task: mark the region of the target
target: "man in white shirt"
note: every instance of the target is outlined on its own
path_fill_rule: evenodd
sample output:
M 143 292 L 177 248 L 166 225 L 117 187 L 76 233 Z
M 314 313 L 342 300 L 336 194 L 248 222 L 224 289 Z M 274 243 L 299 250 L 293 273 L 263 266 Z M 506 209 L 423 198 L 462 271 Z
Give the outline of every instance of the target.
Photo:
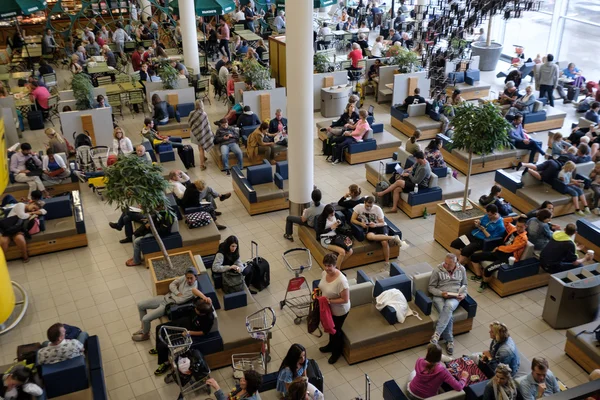
M 233 18 L 239 23 L 243 21 L 245 21 L 245 15 L 244 10 L 245 6 L 241 6 L 234 14 Z
M 190 177 L 181 170 L 174 170 L 169 173 L 169 180 L 170 188 L 168 189 L 168 193 L 172 193 L 176 198 L 181 200 L 183 198 L 186 188 L 185 184 L 190 181 Z
M 332 31 L 331 29 L 325 21 L 322 26 L 318 31 L 318 35 L 321 39 L 317 42 L 318 48 L 318 49 L 322 49 L 331 44 L 331 39 Z M 326 39 L 326 36 L 330 36 L 328 37 Z
M 47 346 L 40 349 L 37 354 L 37 365 L 48 364 L 54 364 L 83 355 L 84 355 L 84 347 L 83 343 L 75 339 L 65 339 L 66 331 L 64 325 L 60 323 L 56 323 L 49 328 L 47 332 L 47 337 L 50 342 Z
M 232 62 L 228 61 L 220 68 L 219 73 L 219 79 L 223 85 L 226 85 L 228 76 L 229 74 L 229 68 L 231 67 L 231 63 Z
M 325 21 L 319 31 L 318 35 L 320 36 L 331 35 L 332 33 L 331 29 Z

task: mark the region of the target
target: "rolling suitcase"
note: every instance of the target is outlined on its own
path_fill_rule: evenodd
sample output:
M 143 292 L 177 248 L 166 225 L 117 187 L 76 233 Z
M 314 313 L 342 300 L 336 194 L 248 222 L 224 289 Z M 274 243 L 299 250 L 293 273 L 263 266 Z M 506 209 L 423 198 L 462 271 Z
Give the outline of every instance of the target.
M 263 258 L 258 256 L 258 245 L 255 241 L 251 241 L 251 259 L 247 263 L 247 268 L 252 268 L 252 280 L 251 284 L 259 291 L 261 291 L 270 285 L 270 266 L 267 260 Z
M 28 112 L 27 117 L 28 123 L 30 130 L 39 130 L 44 129 L 44 121 L 43 112 L 38 110 L 32 110 Z
M 377 193 L 381 192 L 389 188 L 389 183 L 383 180 L 385 169 L 384 162 L 380 161 L 378 172 L 378 182 L 376 186 L 375 191 Z M 391 193 L 388 193 L 383 196 L 376 196 L 376 203 L 381 207 L 390 207 L 392 204 L 392 197 Z
M 323 394 L 324 381 L 323 376 L 317 363 L 314 359 L 308 359 L 307 373 L 308 381 L 314 386 Z
M 573 86 L 569 86 L 567 92 L 567 100 L 571 101 L 576 102 L 579 96 L 580 90 L 580 88 L 578 87 Z
M 196 166 L 195 165 L 194 152 L 192 146 L 188 145 L 184 145 L 183 147 L 178 148 L 178 155 L 185 167 L 187 169 L 191 168 Z

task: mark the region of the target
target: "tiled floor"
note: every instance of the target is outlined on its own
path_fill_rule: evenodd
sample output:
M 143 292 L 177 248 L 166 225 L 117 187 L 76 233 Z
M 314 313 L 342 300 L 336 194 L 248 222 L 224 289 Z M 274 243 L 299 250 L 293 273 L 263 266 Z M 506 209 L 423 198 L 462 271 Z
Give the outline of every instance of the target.
M 14 360 L 16 345 L 44 340 L 47 327 L 58 321 L 78 326 L 100 338 L 106 383 L 111 400 L 142 399 L 174 400 L 179 389 L 174 384 L 166 385 L 161 377 L 155 377 L 156 358 L 147 354 L 154 342 L 132 343 L 130 336 L 139 326 L 136 302 L 151 296 L 149 273 L 145 268 L 129 268 L 124 265 L 133 250 L 131 244 L 119 244 L 120 234 L 109 228 L 108 222 L 117 220 L 118 212 L 100 201 L 86 186 L 81 185 L 89 247 L 32 258 L 28 265 L 16 260 L 8 264 L 11 278 L 24 286 L 31 296 L 31 304 L 26 316 L 17 328 L 0 338 L 0 366 Z M 276 369 L 291 344 L 297 342 L 306 346 L 309 357 L 317 360 L 324 375 L 326 399 L 348 400 L 364 391 L 363 373 L 368 373 L 373 381 L 372 399 L 380 399 L 382 383 L 392 378 L 404 383 L 418 356 L 424 355 L 425 345 L 351 366 L 342 358 L 334 365 L 329 365 L 318 349 L 323 340 L 307 334 L 304 325 L 294 326 L 289 310 L 279 311 L 277 305 L 284 297 L 287 281 L 294 275 L 286 270 L 281 258 L 282 252 L 300 244 L 298 238 L 294 244 L 282 238 L 287 210 L 250 217 L 235 195 L 228 200 L 218 205 L 223 213 L 220 222 L 229 227 L 221 236 L 236 235 L 240 239 L 242 258 L 250 258 L 250 239 L 259 242 L 260 252 L 271 264 L 271 286 L 255 296 L 261 306 L 272 306 L 277 309 L 277 322 L 273 334 L 271 371 Z M 550 360 L 551 369 L 568 387 L 586 382 L 587 374 L 564 354 L 565 332 L 552 330 L 541 318 L 546 289 L 534 290 L 502 299 L 490 290 L 480 295 L 472 285 L 470 293 L 479 304 L 473 330 L 456 338 L 456 355 L 485 350 L 489 346 L 488 323 L 497 319 L 507 324 L 519 350 L 527 356 L 542 355 Z M 428 262 L 433 265 L 442 261 L 446 251 L 434 241 L 432 235 L 435 218 L 410 220 L 400 212 L 389 217 L 400 228 L 411 246 L 399 254 L 400 265 Z M 315 183 L 323 192 L 325 202 L 336 201 L 353 182 L 359 184 L 365 194 L 372 192 L 374 188 L 366 181 L 364 165 L 330 165 L 319 155 L 321 144 L 315 137 Z M 195 167 L 191 172 L 192 178 L 203 178 L 219 192 L 231 191 L 231 179 L 219 171 L 212 160 L 205 172 Z M 117 119 L 134 143 L 138 142 L 143 116 L 126 114 L 125 119 Z M 471 180 L 472 198 L 477 198 L 493 185 L 493 172 L 474 176 Z M 367 98 L 366 105 L 374 104 L 376 120 L 386 123 L 386 129 L 406 141 L 404 136 L 390 126 L 389 104 L 377 105 L 372 98 Z M 232 372 L 229 367 L 212 372 L 213 376 L 225 388 L 233 386 Z M 206 104 L 211 122 L 227 113 L 222 104 L 213 99 L 212 105 Z M 38 149 L 43 149 L 44 133 L 27 131 L 23 137 Z M 501 81 L 491 73 L 484 73 L 482 80 L 495 83 L 497 93 Z M 305 274 L 310 280 L 321 275 L 316 263 L 315 268 Z M 372 272 L 382 270 L 383 264 L 379 263 L 361 268 Z M 576 221 L 576 217 L 572 215 L 555 220 L 560 224 Z M 575 118 L 574 109 L 568 107 L 567 127 Z M 68 77 L 62 69 L 60 83 Z M 323 118 L 315 114 L 315 122 Z M 351 270 L 347 274 L 352 277 L 355 271 Z

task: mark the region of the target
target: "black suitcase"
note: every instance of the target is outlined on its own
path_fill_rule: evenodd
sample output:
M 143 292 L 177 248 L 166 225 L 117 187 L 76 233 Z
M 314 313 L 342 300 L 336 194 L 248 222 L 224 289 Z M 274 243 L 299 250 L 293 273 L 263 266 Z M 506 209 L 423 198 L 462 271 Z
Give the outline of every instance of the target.
M 308 359 L 307 373 L 308 381 L 314 386 L 323 394 L 324 381 L 323 376 L 317 363 L 314 359 Z
M 569 86 L 567 92 L 567 100 L 572 101 L 577 101 L 580 92 L 580 88 L 572 86 Z
M 32 110 L 27 113 L 27 117 L 28 123 L 30 130 L 39 130 L 44 129 L 44 121 L 43 112 L 38 110 Z
M 187 170 L 190 168 L 195 167 L 195 163 L 194 154 L 192 146 L 188 145 L 184 145 L 183 147 L 179 147 L 178 149 L 178 153 L 179 157 Z
M 328 139 L 323 140 L 322 143 L 322 154 L 329 157 L 330 156 L 332 156 L 332 148 L 329 137 Z
M 270 285 L 270 266 L 267 260 L 263 258 L 258 256 L 258 245 L 255 241 L 251 241 L 251 260 L 248 261 L 247 268 L 252 268 L 252 280 L 251 284 L 259 291 L 261 291 Z

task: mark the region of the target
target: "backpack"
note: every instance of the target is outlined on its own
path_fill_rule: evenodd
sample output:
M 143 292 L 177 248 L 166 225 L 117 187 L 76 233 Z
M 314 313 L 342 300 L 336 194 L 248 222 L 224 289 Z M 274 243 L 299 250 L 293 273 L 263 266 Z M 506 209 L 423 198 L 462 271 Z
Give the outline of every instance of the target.
M 210 224 L 212 220 L 212 218 L 209 213 L 203 211 L 199 212 L 195 212 L 185 216 L 185 222 L 187 226 L 191 229 L 206 226 Z
M 497 206 L 499 214 L 503 217 L 507 216 L 513 212 L 511 204 L 507 202 L 504 199 L 500 198 L 496 200 L 494 204 Z
M 222 274 L 223 293 L 228 294 L 244 291 L 244 278 L 242 273 L 237 272 L 229 270 Z

